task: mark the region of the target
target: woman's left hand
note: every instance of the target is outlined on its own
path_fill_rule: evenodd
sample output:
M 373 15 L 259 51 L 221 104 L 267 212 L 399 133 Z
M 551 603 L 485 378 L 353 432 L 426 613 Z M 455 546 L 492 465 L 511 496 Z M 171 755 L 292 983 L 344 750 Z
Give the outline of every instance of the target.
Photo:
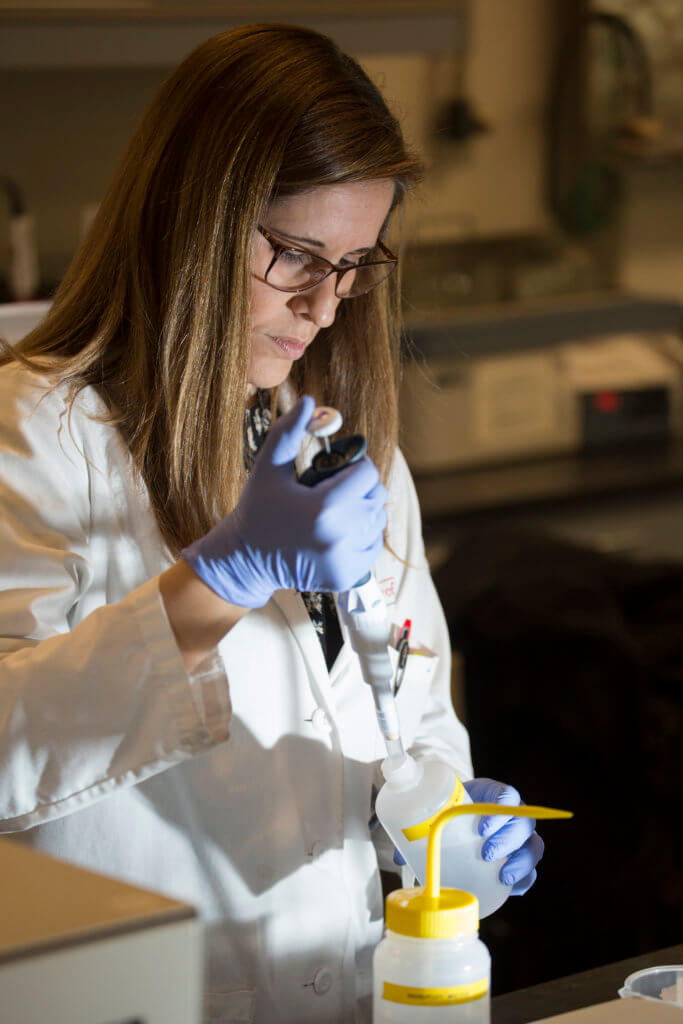
M 488 862 L 508 857 L 500 872 L 500 880 L 507 885 L 512 885 L 511 895 L 522 895 L 533 885 L 537 876 L 536 866 L 544 853 L 544 842 L 534 830 L 536 820 L 492 815 L 479 818 L 478 833 L 487 840 L 482 847 L 482 857 Z M 473 802 L 492 803 L 507 805 L 518 805 L 522 803 L 519 792 L 513 787 L 487 778 L 476 778 L 462 783 Z

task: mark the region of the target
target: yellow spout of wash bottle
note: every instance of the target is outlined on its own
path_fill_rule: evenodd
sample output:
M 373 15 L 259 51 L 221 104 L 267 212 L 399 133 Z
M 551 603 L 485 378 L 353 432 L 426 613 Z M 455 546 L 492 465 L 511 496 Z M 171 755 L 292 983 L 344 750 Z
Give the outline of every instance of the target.
M 478 938 L 479 914 L 477 897 L 462 890 L 440 886 L 441 836 L 444 826 L 454 817 L 465 814 L 552 819 L 571 818 L 572 812 L 533 805 L 513 806 L 485 803 L 471 803 L 447 808 L 434 819 L 429 831 L 425 886 L 393 891 L 386 900 L 386 933 L 375 952 L 373 964 L 373 1024 L 424 1024 L 444 1020 L 466 1024 L 490 1024 L 490 956 L 484 943 Z M 443 1015 L 443 1007 L 451 1007 L 447 1019 Z
M 474 803 L 467 805 L 460 805 L 446 809 L 432 823 L 428 840 L 426 876 L 424 889 L 427 898 L 439 900 L 440 893 L 441 834 L 445 825 L 453 818 L 464 814 L 487 815 L 503 815 L 511 817 L 522 817 L 534 819 L 564 819 L 573 817 L 572 812 L 542 806 L 524 805 L 508 806 L 492 803 Z

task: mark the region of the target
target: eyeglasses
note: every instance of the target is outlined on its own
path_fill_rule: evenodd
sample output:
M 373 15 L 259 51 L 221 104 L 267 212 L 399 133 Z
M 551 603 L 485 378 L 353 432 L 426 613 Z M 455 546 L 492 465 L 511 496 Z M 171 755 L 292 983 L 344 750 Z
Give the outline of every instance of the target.
M 308 251 L 281 242 L 269 231 L 259 225 L 258 230 L 266 238 L 274 253 L 263 277 L 264 282 L 282 292 L 298 293 L 315 287 L 331 274 L 336 273 L 335 295 L 341 299 L 355 297 L 373 289 L 390 275 L 397 266 L 398 258 L 379 240 L 374 248 L 356 263 L 344 261 L 337 265 Z

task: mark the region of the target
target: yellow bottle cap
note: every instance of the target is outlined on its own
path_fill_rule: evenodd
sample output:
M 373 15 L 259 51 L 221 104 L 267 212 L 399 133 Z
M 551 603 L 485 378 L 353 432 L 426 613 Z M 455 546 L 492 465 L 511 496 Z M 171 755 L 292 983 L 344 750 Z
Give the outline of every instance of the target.
M 473 933 L 478 930 L 479 920 L 478 899 L 473 895 L 461 890 L 449 888 L 441 888 L 439 897 L 435 900 L 427 896 L 423 886 L 407 889 L 398 889 L 388 895 L 386 903 L 386 926 L 392 932 L 413 937 L 426 938 L 448 938 L 463 934 Z
M 417 938 L 449 938 L 478 931 L 479 905 L 475 895 L 454 888 L 440 887 L 440 841 L 443 828 L 450 819 L 465 814 L 480 814 L 541 819 L 571 818 L 571 812 L 539 806 L 521 805 L 512 806 L 484 803 L 474 803 L 447 807 L 432 820 L 429 831 L 425 887 L 395 890 L 386 899 L 385 926 L 392 932 Z

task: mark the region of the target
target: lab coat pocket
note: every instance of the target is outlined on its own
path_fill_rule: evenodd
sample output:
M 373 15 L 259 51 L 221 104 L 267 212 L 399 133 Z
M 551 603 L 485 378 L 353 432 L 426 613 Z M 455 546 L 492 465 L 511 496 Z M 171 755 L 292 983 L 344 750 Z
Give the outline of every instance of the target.
M 418 731 L 420 723 L 429 695 L 431 683 L 439 660 L 438 656 L 428 648 L 418 645 L 410 647 L 402 678 L 399 674 L 399 686 L 395 696 L 402 734 L 403 745 L 406 749 L 412 744 Z M 398 651 L 390 646 L 389 651 L 395 681 L 397 679 Z
M 251 990 L 234 990 L 236 991 L 207 993 L 205 1001 L 205 1009 L 204 1018 L 205 1024 L 251 1024 L 254 1018 L 255 1006 L 255 992 Z

